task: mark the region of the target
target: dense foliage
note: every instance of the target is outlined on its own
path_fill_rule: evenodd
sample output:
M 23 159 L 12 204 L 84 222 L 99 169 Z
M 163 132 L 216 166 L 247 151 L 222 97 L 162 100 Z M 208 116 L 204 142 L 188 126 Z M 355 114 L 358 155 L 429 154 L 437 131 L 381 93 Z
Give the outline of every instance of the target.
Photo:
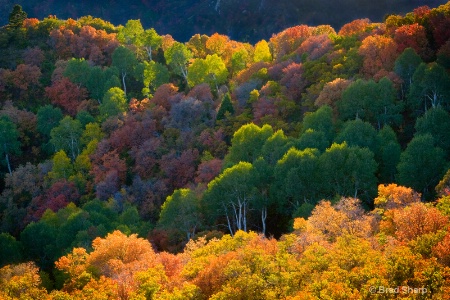
M 29 18 L 19 5 L 10 12 L 8 24 L 0 29 L 0 155 L 2 180 L 0 199 L 0 298 L 44 298 L 48 294 L 55 299 L 287 299 L 370 299 L 370 286 L 427 288 L 426 298 L 446 299 L 450 287 L 448 247 L 450 179 L 450 2 L 436 8 L 420 7 L 405 15 L 390 15 L 383 24 L 361 19 L 345 24 L 337 33 L 330 25 L 292 27 L 252 45 L 215 33 L 210 36 L 195 34 L 186 44 L 142 26 L 140 20 L 130 20 L 123 27 L 90 17 L 62 20 L 52 16 L 41 20 Z

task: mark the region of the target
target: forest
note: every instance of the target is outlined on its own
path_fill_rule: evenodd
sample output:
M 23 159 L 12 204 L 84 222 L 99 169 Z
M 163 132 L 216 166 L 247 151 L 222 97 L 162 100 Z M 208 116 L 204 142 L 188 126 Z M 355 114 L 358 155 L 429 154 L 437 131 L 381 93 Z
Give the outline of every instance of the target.
M 14 6 L 0 32 L 0 299 L 8 299 L 332 299 L 450 299 L 450 2 L 436 7 L 420 6 L 405 14 L 389 14 L 382 23 L 358 18 L 335 30 L 331 25 L 295 25 L 254 43 L 235 40 L 221 33 L 195 34 L 185 43 L 132 19 L 120 26 L 92 16 L 61 20 L 54 15 L 41 19 L 31 18 L 19 4 Z

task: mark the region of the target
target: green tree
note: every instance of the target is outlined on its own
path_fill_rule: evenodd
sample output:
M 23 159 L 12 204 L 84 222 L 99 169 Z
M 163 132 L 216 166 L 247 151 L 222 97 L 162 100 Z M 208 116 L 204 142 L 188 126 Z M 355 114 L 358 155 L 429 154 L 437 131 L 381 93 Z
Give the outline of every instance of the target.
M 365 147 L 369 149 L 376 154 L 378 145 L 377 138 L 377 133 L 374 127 L 370 123 L 364 122 L 360 119 L 356 119 L 345 122 L 341 131 L 337 136 L 335 140 L 336 143 L 341 143 L 346 142 L 349 147 L 356 146 L 363 148 Z
M 58 255 L 58 251 L 55 244 L 55 238 L 57 234 L 56 224 L 47 223 L 42 220 L 36 223 L 32 222 L 21 232 L 20 239 L 24 248 L 24 256 L 26 259 L 35 261 L 40 267 L 49 269 L 53 264 Z M 47 216 L 55 214 L 49 210 L 43 215 L 44 221 Z
M 165 229 L 179 230 L 186 234 L 186 241 L 189 241 L 195 234 L 199 226 L 201 225 L 200 202 L 197 196 L 189 189 L 180 189 L 174 191 L 172 195 L 168 196 L 161 208 L 160 217 L 158 221 L 158 227 Z
M 128 106 L 126 96 L 124 91 L 119 88 L 115 87 L 108 90 L 104 96 L 102 103 L 99 108 L 100 113 L 102 120 L 105 120 L 112 116 L 115 116 L 126 111 Z
M 318 200 L 321 190 L 321 176 L 319 172 L 319 151 L 315 149 L 298 150 L 292 147 L 277 163 L 274 170 L 274 176 L 272 192 L 272 196 L 276 201 L 278 210 L 284 215 L 291 217 L 294 212 L 304 203 L 309 203 L 313 204 Z
M 176 42 L 168 48 L 164 53 L 164 56 L 168 65 L 169 65 L 174 73 L 178 75 L 183 77 L 186 82 L 188 81 L 188 68 L 189 62 L 192 57 L 192 52 L 188 49 L 186 45 Z
M 21 144 L 19 140 L 19 135 L 20 135 L 15 123 L 14 123 L 6 116 L 0 116 L 0 156 L 4 156 L 4 161 L 8 169 L 9 174 L 12 174 L 10 159 L 10 155 L 19 155 L 21 152 Z
M 359 118 L 376 126 L 380 129 L 384 124 L 401 124 L 401 113 L 403 109 L 402 105 L 396 102 L 395 96 L 396 92 L 391 81 L 387 78 L 383 78 L 377 83 L 372 80 L 366 81 L 360 79 L 353 83 L 343 92 L 342 97 L 337 103 L 340 118 L 344 120 Z
M 144 85 L 143 92 L 144 96 L 149 96 L 151 92 L 156 90 L 160 86 L 164 84 L 169 82 L 170 74 L 166 66 L 162 64 L 152 61 L 148 62 L 144 62 L 143 81 Z
M 247 64 L 249 60 L 249 54 L 247 50 L 243 48 L 234 52 L 233 53 L 231 59 L 231 71 L 232 75 L 234 75 L 246 68 Z
M 322 154 L 319 159 L 319 166 L 322 178 L 324 183 L 323 190 L 327 195 L 327 197 L 339 196 L 362 197 L 366 200 L 370 199 L 376 194 L 377 182 L 375 175 L 377 168 L 377 164 L 374 158 L 374 154 L 367 148 L 353 147 L 349 147 L 345 142 L 341 144 L 335 143 Z
M 158 49 L 162 44 L 162 37 L 152 28 L 145 30 L 143 34 L 141 36 L 141 41 L 142 45 L 146 51 L 150 61 L 152 61 L 152 51 Z
M 266 234 L 267 226 L 268 209 L 273 203 L 271 195 L 271 189 L 273 180 L 274 172 L 274 166 L 267 162 L 263 157 L 259 157 L 253 164 L 253 167 L 255 171 L 255 185 L 256 191 L 252 206 L 256 211 L 260 212 L 259 216 L 261 220 L 261 231 L 264 235 Z
M 80 59 L 73 58 L 68 61 L 68 62 L 66 67 L 63 73 L 64 76 L 70 79 L 70 81 L 76 84 L 86 87 L 90 76 L 89 75 L 92 69 L 89 64 L 86 60 L 82 58 Z
M 15 4 L 10 14 L 9 15 L 9 22 L 8 26 L 13 28 L 17 28 L 22 27 L 23 23 L 23 21 L 27 18 L 27 14 L 24 10 L 23 12 L 21 5 Z
M 188 83 L 191 87 L 200 84 L 204 82 L 208 83 L 212 88 L 216 87 L 216 91 L 218 91 L 218 85 L 224 83 L 228 76 L 228 71 L 225 64 L 221 58 L 216 54 L 211 55 L 207 55 L 206 59 L 195 59 L 193 63 L 189 66 L 187 79 Z
M 440 107 L 430 108 L 422 117 L 417 118 L 415 126 L 416 131 L 416 135 L 423 135 L 430 134 L 433 138 L 435 142 L 435 145 L 441 148 L 447 152 L 450 148 L 450 114 Z
M 52 170 L 48 173 L 48 177 L 50 178 L 52 182 L 55 182 L 61 179 L 69 179 L 70 176 L 73 175 L 73 166 L 70 159 L 64 151 L 65 150 L 59 150 L 54 156 L 52 160 Z
M 414 74 L 409 92 L 407 98 L 408 106 L 415 115 L 425 113 L 430 108 L 440 106 L 447 108 L 450 101 L 450 78 L 445 69 L 436 63 L 426 64 L 422 63 L 417 68 Z
M 269 165 L 274 166 L 277 164 L 278 160 L 280 160 L 289 148 L 291 143 L 291 139 L 286 136 L 282 130 L 278 130 L 271 135 L 264 143 L 261 149 L 261 156 Z
M 413 76 L 418 66 L 423 62 L 420 56 L 416 53 L 414 49 L 410 48 L 406 48 L 403 52 L 397 59 L 395 63 L 394 69 L 395 73 L 401 77 L 403 81 L 402 86 L 402 95 L 405 95 L 409 89 L 412 82 Z
M 255 171 L 251 163 L 245 162 L 240 162 L 230 168 L 224 170 L 224 172 L 208 184 L 208 187 L 203 199 L 206 207 L 208 207 L 211 214 L 221 216 L 226 218 L 228 229 L 232 235 L 238 230 L 247 231 L 248 225 L 248 217 L 250 212 L 251 206 L 255 199 L 256 193 L 255 181 L 256 177 Z
M 400 161 L 397 167 L 398 171 L 397 177 L 399 184 L 410 187 L 417 191 L 421 191 L 423 198 L 429 198 L 432 194 L 434 188 L 442 177 L 446 169 L 445 152 L 440 148 L 435 146 L 434 138 L 429 134 L 425 135 L 417 135 L 412 139 L 405 150 L 400 157 Z
M 85 127 L 85 128 L 81 136 L 80 141 L 83 146 L 87 146 L 90 142 L 95 141 L 101 141 L 105 135 L 102 130 L 99 124 L 97 123 L 88 123 Z
M 225 158 L 225 166 L 231 166 L 240 162 L 249 162 L 251 163 L 255 160 L 261 155 L 261 151 L 264 144 L 269 137 L 273 135 L 273 130 L 271 126 L 266 124 L 262 128 L 252 123 L 244 125 L 235 132 L 231 141 L 231 146 L 228 153 Z
M 294 140 L 294 145 L 297 149 L 302 150 L 306 149 L 307 148 L 313 148 L 317 149 L 321 152 L 325 151 L 330 145 L 331 144 L 324 133 L 325 132 L 319 131 L 317 131 L 309 128 L 304 132 L 301 134 L 299 138 L 295 141 Z
M 37 130 L 42 134 L 50 138 L 50 133 L 53 128 L 57 126 L 62 119 L 63 115 L 61 109 L 50 105 L 47 105 L 40 107 L 37 113 Z
M 384 126 L 377 134 L 377 138 L 379 147 L 376 154 L 379 165 L 379 178 L 381 182 L 386 183 L 390 183 L 395 182 L 395 175 L 397 171 L 397 166 L 399 162 L 400 158 L 401 151 L 401 147 L 397 139 L 396 134 L 392 128 L 388 126 Z
M 95 121 L 95 118 L 88 112 L 85 110 L 80 110 L 77 114 L 75 118 L 75 119 L 79 121 L 82 126 L 82 128 L 85 128 L 87 124 L 96 122 Z
M 123 46 L 118 46 L 114 51 L 112 55 L 112 66 L 118 69 L 121 76 L 123 88 L 125 95 L 127 94 L 126 81 L 125 80 L 128 75 L 133 75 L 134 71 L 138 64 L 138 62 L 135 53 L 129 49 Z
M 144 30 L 140 20 L 128 20 L 125 26 L 124 26 L 120 28 L 118 33 L 117 34 L 117 39 L 121 42 L 129 45 L 133 44 L 137 46 L 140 46 L 141 42 L 141 37 L 144 32 Z
M 219 120 L 221 120 L 225 118 L 227 112 L 228 112 L 230 116 L 234 114 L 234 109 L 231 100 L 230 94 L 228 93 L 226 93 L 223 98 L 221 102 L 221 104 L 219 110 L 218 110 L 216 119 Z
M 335 129 L 333 119 L 333 112 L 331 107 L 324 105 L 314 112 L 308 113 L 305 114 L 302 124 L 302 133 L 306 132 L 308 129 L 312 129 L 318 132 L 323 132 L 328 142 L 331 142 L 334 138 L 335 133 Z
M 130 45 L 134 45 L 138 47 L 143 47 L 147 54 L 150 61 L 152 61 L 152 51 L 160 47 L 162 43 L 162 38 L 153 28 L 145 30 L 144 29 L 140 21 L 141 20 L 128 20 L 126 25 L 120 28 L 117 37 L 119 41 L 125 44 Z
M 77 120 L 75 120 L 69 116 L 66 116 L 60 121 L 58 126 L 52 129 L 50 133 L 51 138 L 50 142 L 55 147 L 56 151 L 63 150 L 71 157 L 73 162 L 80 153 L 80 138 L 82 134 L 82 128 L 81 123 Z
M 22 261 L 22 244 L 18 241 L 12 236 L 8 233 L 0 233 L 0 268 L 8 264 L 16 264 Z

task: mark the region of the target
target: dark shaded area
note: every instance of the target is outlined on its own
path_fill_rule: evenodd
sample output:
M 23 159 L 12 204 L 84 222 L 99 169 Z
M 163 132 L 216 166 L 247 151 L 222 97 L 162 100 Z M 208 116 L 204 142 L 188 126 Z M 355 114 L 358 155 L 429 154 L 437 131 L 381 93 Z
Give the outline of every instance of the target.
M 445 0 L 339 0 L 335 1 L 321 0 L 281 0 L 277 1 L 265 0 L 202 0 L 198 1 L 188 0 L 152 0 L 106 1 L 99 0 L 94 2 L 85 0 L 64 2 L 51 0 L 44 1 L 0 0 L 0 25 L 8 24 L 8 15 L 16 2 L 28 13 L 28 17 L 41 19 L 51 14 L 61 19 L 72 18 L 76 19 L 85 15 L 90 15 L 107 20 L 116 25 L 125 24 L 128 19 L 140 19 L 145 27 L 153 27 L 161 34 L 171 34 L 176 40 L 186 41 L 193 35 L 197 33 L 210 34 L 217 32 L 228 35 L 235 40 L 255 42 L 261 39 L 269 39 L 274 32 L 278 32 L 288 27 L 299 24 L 315 25 L 328 24 L 332 26 L 337 30 L 344 24 L 358 18 L 368 18 L 374 22 L 381 22 L 386 14 L 397 13 L 405 13 L 419 6 L 425 5 L 435 7 L 446 2 Z

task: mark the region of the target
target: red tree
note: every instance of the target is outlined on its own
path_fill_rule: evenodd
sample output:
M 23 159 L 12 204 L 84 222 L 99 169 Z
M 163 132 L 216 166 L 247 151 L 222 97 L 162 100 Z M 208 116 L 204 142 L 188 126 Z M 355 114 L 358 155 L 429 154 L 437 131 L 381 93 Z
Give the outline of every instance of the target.
M 63 78 L 63 79 L 53 82 L 51 86 L 45 88 L 46 95 L 52 103 L 61 107 L 68 113 L 72 116 L 76 115 L 78 110 L 77 109 L 81 102 L 86 99 L 88 95 L 88 91 L 84 88 L 77 85 L 73 83 L 67 78 Z

